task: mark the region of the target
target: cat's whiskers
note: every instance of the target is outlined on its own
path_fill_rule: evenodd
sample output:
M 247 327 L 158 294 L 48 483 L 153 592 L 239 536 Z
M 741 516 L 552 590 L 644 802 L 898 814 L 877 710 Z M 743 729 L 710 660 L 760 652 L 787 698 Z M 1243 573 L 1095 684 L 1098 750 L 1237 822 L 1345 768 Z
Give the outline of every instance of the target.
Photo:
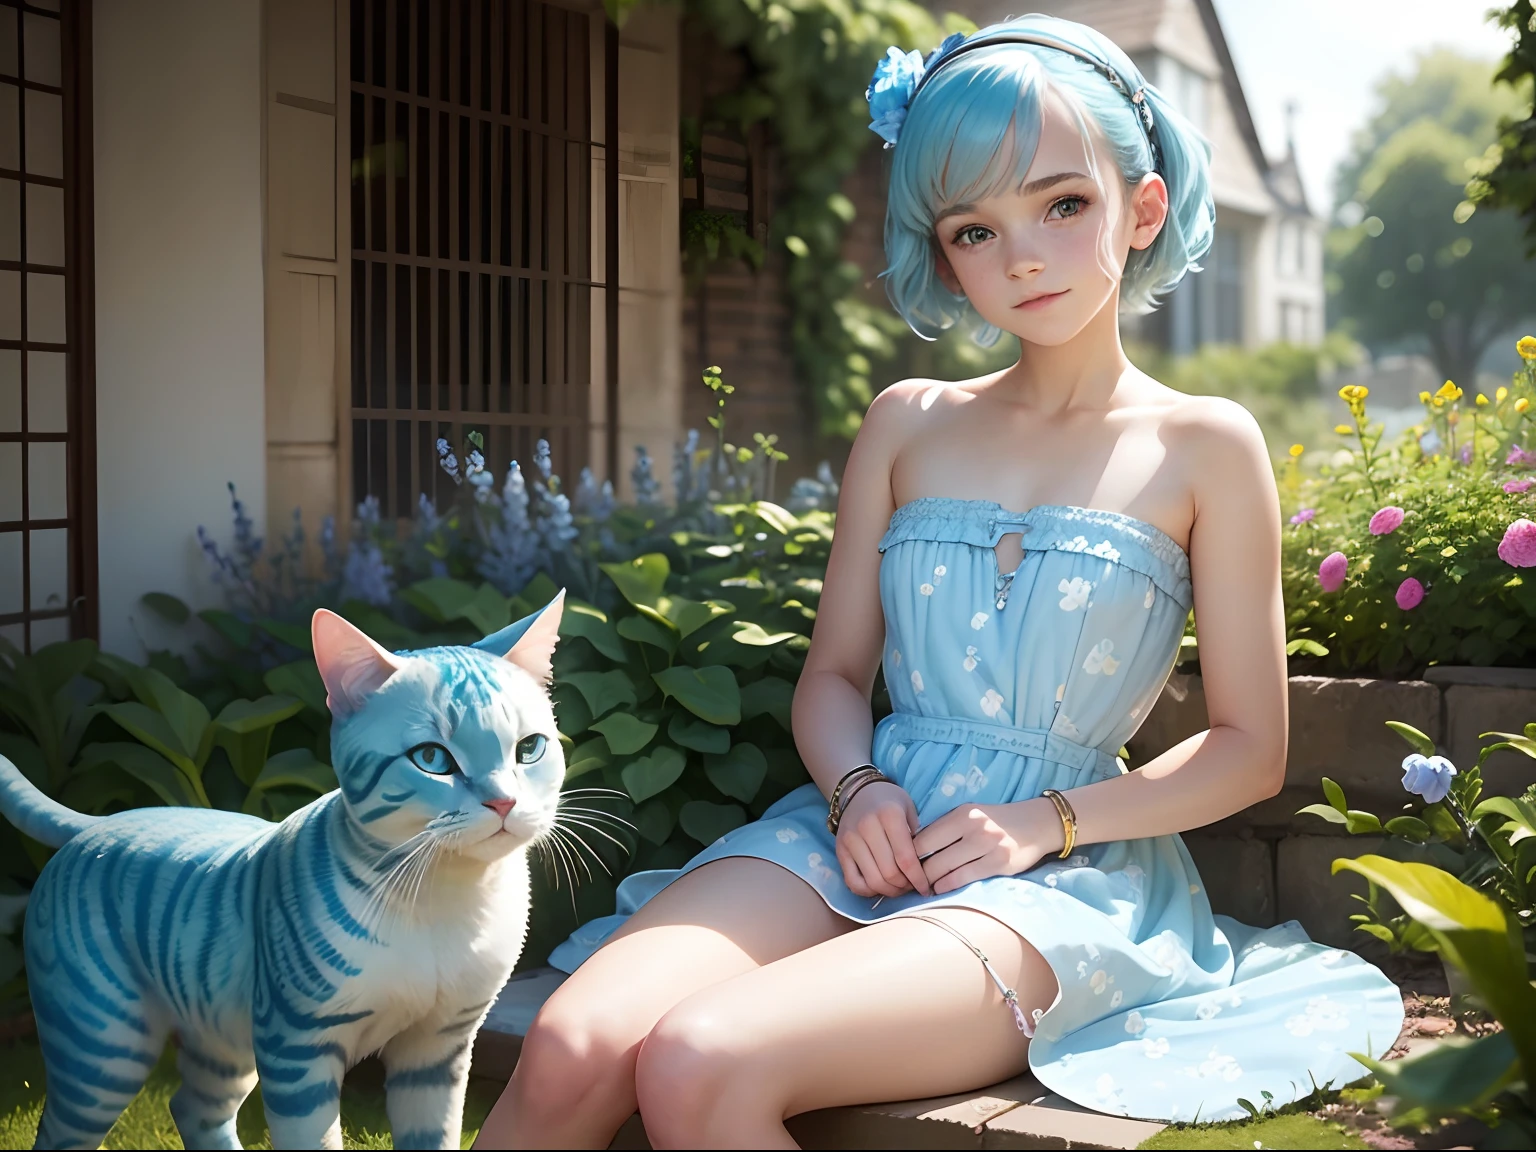
M 557 819 L 554 827 L 569 830 L 575 828 L 581 828 L 599 835 L 627 853 L 630 849 L 628 845 L 614 836 L 600 824 L 585 817 L 566 814 L 561 814 Z M 584 845 L 590 850 L 590 846 Z

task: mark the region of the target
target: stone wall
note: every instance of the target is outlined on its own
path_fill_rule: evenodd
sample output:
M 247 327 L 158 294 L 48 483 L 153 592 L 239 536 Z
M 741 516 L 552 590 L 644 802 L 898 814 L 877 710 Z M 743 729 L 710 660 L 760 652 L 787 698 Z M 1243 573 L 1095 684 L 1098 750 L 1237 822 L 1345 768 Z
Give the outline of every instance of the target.
M 1338 826 L 1298 812 L 1303 806 L 1324 801 L 1320 782 L 1324 775 L 1340 783 L 1350 804 L 1386 819 L 1417 800 L 1402 791 L 1400 765 L 1409 748 L 1384 722 L 1403 721 L 1426 733 L 1459 768 L 1473 766 L 1487 730 L 1516 731 L 1536 719 L 1536 670 L 1434 667 L 1419 681 L 1292 677 L 1290 681 L 1290 740 L 1285 783 L 1280 794 L 1227 819 L 1183 836 L 1205 880 L 1214 910 L 1260 926 L 1298 919 L 1315 939 L 1368 952 L 1374 941 L 1353 931 L 1347 917 L 1360 908 L 1351 895 L 1365 892 L 1364 881 L 1352 875 L 1331 876 L 1332 860 L 1380 850 L 1380 837 L 1350 836 Z M 1175 674 L 1129 747 L 1132 766 L 1142 765 L 1209 725 L 1201 679 Z M 1536 780 L 1536 760 L 1506 750 L 1491 757 L 1482 770 L 1487 791 L 1515 795 Z

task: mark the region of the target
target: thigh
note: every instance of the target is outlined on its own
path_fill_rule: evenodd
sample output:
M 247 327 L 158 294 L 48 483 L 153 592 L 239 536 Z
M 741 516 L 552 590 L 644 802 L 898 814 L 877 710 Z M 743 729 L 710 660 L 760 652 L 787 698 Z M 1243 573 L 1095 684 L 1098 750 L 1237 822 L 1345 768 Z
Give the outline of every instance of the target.
M 589 1020 L 600 1015 L 610 1040 L 636 1045 L 666 1011 L 693 992 L 845 933 L 855 925 L 830 910 L 808 883 L 772 862 L 746 857 L 727 857 L 689 872 L 652 898 L 558 988 L 540 1014 L 546 1024 L 562 1018 Z
M 750 1111 L 757 1102 L 772 1107 L 780 1118 L 819 1108 L 963 1092 L 1002 1081 L 1027 1069 L 1028 1041 L 976 954 L 942 927 L 914 918 L 898 918 L 852 931 L 696 992 L 659 1023 L 646 1047 L 663 1037 L 691 1049 L 678 1063 L 694 1064 L 693 1056 L 732 1069 L 728 1096 L 741 1092 L 760 1099 L 740 1101 Z M 953 926 L 985 953 L 1001 979 L 1015 991 L 1026 1014 L 1049 1007 L 1058 984 L 1044 958 L 1013 931 L 983 912 L 941 907 L 928 913 Z

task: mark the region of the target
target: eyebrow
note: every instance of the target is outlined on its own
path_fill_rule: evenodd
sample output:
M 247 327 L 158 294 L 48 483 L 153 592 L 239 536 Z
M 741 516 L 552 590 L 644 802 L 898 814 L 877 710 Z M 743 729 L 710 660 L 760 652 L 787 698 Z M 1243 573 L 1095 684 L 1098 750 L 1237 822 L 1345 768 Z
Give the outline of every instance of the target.
M 1020 187 L 1019 194 L 1025 197 L 1033 196 L 1065 181 L 1076 179 L 1089 179 L 1085 174 L 1077 172 L 1061 172 L 1032 181 Z M 962 202 L 947 209 L 935 219 L 936 224 L 951 216 L 967 214 L 976 210 L 975 202 Z

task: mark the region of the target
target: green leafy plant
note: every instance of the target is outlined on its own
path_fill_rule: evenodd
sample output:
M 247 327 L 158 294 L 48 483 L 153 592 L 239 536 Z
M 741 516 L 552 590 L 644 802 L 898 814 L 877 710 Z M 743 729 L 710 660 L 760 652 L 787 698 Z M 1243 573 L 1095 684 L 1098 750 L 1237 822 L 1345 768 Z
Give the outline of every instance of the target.
M 745 228 L 739 215 L 735 213 L 695 209 L 683 212 L 681 231 L 685 270 L 694 281 L 702 276 L 710 264 L 718 260 L 741 260 L 753 269 L 761 268 L 764 258 L 764 248 Z

